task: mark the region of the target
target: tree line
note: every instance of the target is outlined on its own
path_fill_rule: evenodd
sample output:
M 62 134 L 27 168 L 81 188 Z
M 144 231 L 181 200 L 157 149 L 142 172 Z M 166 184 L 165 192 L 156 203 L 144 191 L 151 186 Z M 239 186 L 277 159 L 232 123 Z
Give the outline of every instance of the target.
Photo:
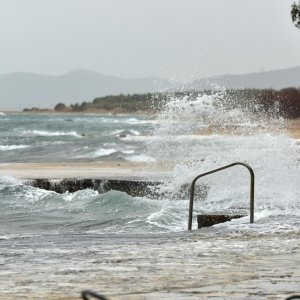
M 191 101 L 202 95 L 214 95 L 215 91 L 207 90 L 201 92 L 197 91 L 166 93 L 123 94 L 117 95 L 112 95 L 96 98 L 90 102 L 86 101 L 68 106 L 61 102 L 54 107 L 55 112 L 92 112 L 103 111 L 119 113 L 135 113 L 139 112 L 146 113 L 154 113 L 160 111 L 164 106 L 172 97 L 179 98 L 187 96 Z M 229 109 L 233 108 L 237 108 L 248 111 L 267 114 L 276 112 L 277 116 L 288 118 L 296 118 L 300 117 L 300 89 L 294 88 L 286 88 L 281 90 L 267 89 L 229 89 L 221 93 L 222 104 Z M 43 109 L 33 108 L 31 109 L 25 109 L 22 111 L 48 111 Z

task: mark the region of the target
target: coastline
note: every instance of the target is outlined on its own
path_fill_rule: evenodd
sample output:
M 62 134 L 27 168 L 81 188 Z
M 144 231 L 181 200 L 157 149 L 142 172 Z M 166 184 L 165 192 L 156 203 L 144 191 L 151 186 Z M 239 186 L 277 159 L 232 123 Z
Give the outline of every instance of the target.
M 0 112 L 4 113 L 5 114 L 26 114 L 30 115 L 31 114 L 36 115 L 34 114 L 44 115 L 48 114 L 61 115 L 111 115 L 130 115 L 134 114 L 139 115 L 153 115 L 157 114 L 153 111 L 127 111 L 115 109 L 114 110 L 96 109 L 88 109 L 84 111 L 58 111 L 51 109 L 39 109 L 41 110 L 27 111 L 10 111 L 0 110 Z
M 136 180 L 157 179 L 168 176 L 169 175 L 170 167 L 166 166 L 158 166 L 150 164 L 138 162 L 131 162 L 115 161 L 113 162 L 72 163 L 0 163 L 0 176 L 10 176 L 22 180 L 28 180 L 37 178 L 44 179 L 87 178 L 91 178 L 96 179 L 100 178 Z
M 296 118 L 298 119 L 289 120 L 288 123 L 288 129 L 289 133 L 292 137 L 296 139 L 300 139 L 300 118 Z
M 59 111 L 52 109 L 42 109 L 34 111 L 10 111 L 0 110 L 4 114 L 18 114 L 31 115 L 29 114 L 36 115 L 45 115 L 49 114 L 60 115 L 92 115 L 90 116 L 97 115 L 135 115 L 144 116 L 142 115 L 149 116 L 155 118 L 158 112 L 148 110 L 138 111 L 131 112 L 117 109 L 109 110 L 102 109 L 98 109 L 92 108 L 94 109 L 88 109 L 84 111 L 68 111 L 70 110 L 63 111 Z M 296 139 L 300 139 L 300 118 L 296 118 L 294 119 L 286 119 L 287 129 L 291 137 Z M 226 129 L 222 128 L 223 129 L 218 130 L 209 127 L 205 129 L 201 129 L 200 135 L 210 135 L 216 132 L 221 135 L 226 134 L 235 134 L 230 128 Z

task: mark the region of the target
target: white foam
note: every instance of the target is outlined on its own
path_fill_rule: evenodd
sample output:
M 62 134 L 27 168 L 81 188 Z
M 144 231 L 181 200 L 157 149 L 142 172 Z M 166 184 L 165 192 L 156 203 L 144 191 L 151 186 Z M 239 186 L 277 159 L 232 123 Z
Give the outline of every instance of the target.
M 99 149 L 92 154 L 92 157 L 98 157 L 107 156 L 111 154 L 116 153 L 117 151 L 116 149 L 112 148 L 106 149 L 103 148 Z
M 156 127 L 153 132 L 153 136 L 145 139 L 147 150 L 146 154 L 151 155 L 156 162 L 172 161 L 174 165 L 172 183 L 163 187 L 163 192 L 174 193 L 183 184 L 190 184 L 193 178 L 201 173 L 238 161 L 249 163 L 254 169 L 256 177 L 256 198 L 255 206 L 260 207 L 271 204 L 277 207 L 286 207 L 297 204 L 300 197 L 299 184 L 300 180 L 299 163 L 299 147 L 296 142 L 291 139 L 284 129 L 284 121 L 279 118 L 248 114 L 238 109 L 229 109 L 223 106 L 221 94 L 209 96 L 205 95 L 191 99 L 187 96 L 180 98 L 173 98 L 166 104 L 164 110 L 157 116 L 161 127 Z M 230 205 L 241 205 L 248 208 L 249 202 L 249 175 L 246 169 L 240 167 L 236 167 L 218 174 L 211 175 L 200 180 L 199 184 L 209 185 L 208 199 L 202 204 L 213 203 L 215 209 L 221 209 Z M 211 135 L 195 135 L 195 129 L 200 124 L 208 124 L 212 129 Z M 219 134 L 219 129 L 226 128 L 233 128 L 229 135 Z
M 12 176 L 6 175 L 8 176 L 0 176 L 0 184 L 7 185 L 18 185 L 22 184 L 22 181 L 21 180 L 16 178 Z
M 139 154 L 141 155 L 134 155 L 127 158 L 126 159 L 126 160 L 134 162 L 155 162 L 155 158 L 152 157 L 148 155 L 144 154 Z
M 37 136 L 68 136 L 81 137 L 83 136 L 74 131 L 65 132 L 61 131 L 50 131 L 34 130 L 30 130 L 28 131 L 24 131 L 23 130 L 22 135 Z
M 139 136 L 127 135 L 123 137 L 122 136 L 118 138 L 121 140 L 124 141 L 129 141 L 142 142 L 146 140 L 154 139 L 156 137 L 148 136 Z
M 28 148 L 31 146 L 25 145 L 0 145 L 0 151 L 10 151 L 20 149 Z
M 155 124 L 156 121 L 154 120 L 143 120 L 135 118 L 130 118 L 125 121 L 125 122 L 132 125 L 145 124 Z
M 140 135 L 140 132 L 136 130 L 130 130 L 130 133 L 137 136 Z
M 120 151 L 124 154 L 132 154 L 136 152 L 133 150 L 123 150 L 125 151 Z

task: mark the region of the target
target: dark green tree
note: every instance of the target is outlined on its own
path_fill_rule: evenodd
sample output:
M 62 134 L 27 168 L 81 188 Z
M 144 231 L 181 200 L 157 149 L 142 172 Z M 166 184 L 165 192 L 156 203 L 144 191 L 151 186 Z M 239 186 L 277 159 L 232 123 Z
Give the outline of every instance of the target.
M 299 29 L 300 29 L 300 3 L 299 1 L 297 5 L 295 2 L 292 5 L 291 10 L 291 14 L 292 20 L 295 26 Z
M 66 105 L 63 103 L 58 103 L 54 108 L 54 110 L 58 111 L 62 110 L 66 108 Z

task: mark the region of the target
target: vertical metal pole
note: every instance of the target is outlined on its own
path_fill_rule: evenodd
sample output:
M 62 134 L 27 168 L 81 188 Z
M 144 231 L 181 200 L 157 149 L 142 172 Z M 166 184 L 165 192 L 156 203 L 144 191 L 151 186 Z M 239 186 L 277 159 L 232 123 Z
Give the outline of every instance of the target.
M 254 174 L 253 170 L 248 168 L 248 171 L 249 169 L 251 175 L 250 192 L 250 223 L 253 223 L 254 221 L 254 183 L 255 179 L 254 178 Z
M 193 209 L 194 195 L 195 181 L 194 179 L 191 185 L 190 192 L 190 196 L 189 211 L 188 228 L 188 230 L 191 230 L 192 228 L 192 223 Z

